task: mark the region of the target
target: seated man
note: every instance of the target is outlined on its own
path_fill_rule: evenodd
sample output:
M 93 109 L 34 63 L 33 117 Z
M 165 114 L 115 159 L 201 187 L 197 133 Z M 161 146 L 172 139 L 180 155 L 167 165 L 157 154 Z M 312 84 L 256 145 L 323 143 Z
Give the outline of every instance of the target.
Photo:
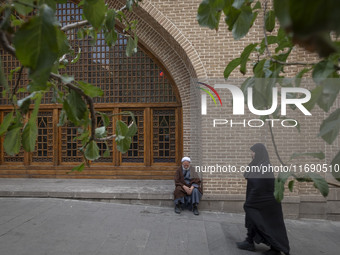
M 181 212 L 181 208 L 187 207 L 191 209 L 195 215 L 199 215 L 197 207 L 203 193 L 201 186 L 201 181 L 198 175 L 195 171 L 193 167 L 190 167 L 191 159 L 188 157 L 183 157 L 181 163 L 182 161 L 182 166 L 177 169 L 175 176 L 175 185 L 176 187 L 174 192 L 175 212 L 179 214 Z

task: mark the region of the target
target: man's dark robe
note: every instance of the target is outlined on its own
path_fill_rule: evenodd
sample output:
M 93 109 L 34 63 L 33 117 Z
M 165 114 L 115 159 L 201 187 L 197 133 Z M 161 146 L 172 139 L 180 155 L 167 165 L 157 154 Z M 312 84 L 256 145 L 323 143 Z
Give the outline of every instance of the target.
M 183 188 L 183 184 L 184 185 L 190 188 L 192 185 L 193 184 L 197 184 L 199 192 L 203 195 L 203 191 L 201 187 L 201 181 L 198 175 L 195 171 L 193 167 L 190 167 L 190 175 L 191 179 L 189 184 L 186 184 L 184 178 L 182 166 L 180 166 L 176 171 L 174 181 L 175 179 L 175 183 L 174 200 L 175 200 L 179 198 L 185 197 L 187 194 Z
M 254 241 L 257 243 L 263 243 L 270 246 L 275 249 L 281 251 L 286 254 L 289 254 L 290 248 L 283 217 L 281 203 L 277 202 L 274 196 L 274 176 L 272 172 L 264 173 L 249 173 L 245 174 L 247 181 L 246 201 L 244 205 L 244 209 L 246 214 L 245 224 L 248 231 L 248 241 Z M 263 144 L 256 144 L 250 149 L 255 152 L 255 157 L 249 166 L 257 166 L 261 167 L 270 165 L 267 151 Z

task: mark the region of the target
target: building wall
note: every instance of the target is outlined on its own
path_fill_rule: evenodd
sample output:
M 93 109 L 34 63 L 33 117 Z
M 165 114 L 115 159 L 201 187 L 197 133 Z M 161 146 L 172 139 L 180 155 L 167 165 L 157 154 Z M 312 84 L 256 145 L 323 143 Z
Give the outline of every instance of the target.
M 199 116 L 190 113 L 190 83 L 192 79 L 223 78 L 223 71 L 230 60 L 239 56 L 245 46 L 251 43 L 260 42 L 262 30 L 261 15 L 254 27 L 246 37 L 238 41 L 233 40 L 231 33 L 221 18 L 221 23 L 218 31 L 200 27 L 196 21 L 197 9 L 201 0 L 185 0 L 181 1 L 165 0 L 144 0 L 135 13 L 153 28 L 145 32 L 141 29 L 140 34 L 141 38 L 169 70 L 179 88 L 183 105 L 184 139 L 184 154 L 194 153 L 193 157 L 199 159 L 194 164 L 210 165 L 227 163 L 235 166 L 245 165 L 250 162 L 249 148 L 256 142 L 262 142 L 267 146 L 270 156 L 273 165 L 280 165 L 275 153 L 270 132 L 268 127 L 256 128 L 227 128 L 211 129 L 211 120 L 206 118 L 199 121 L 192 119 Z M 320 124 L 328 114 L 316 109 L 312 112 L 313 122 L 298 112 L 290 112 L 289 116 L 296 118 L 301 125 L 300 132 L 296 129 L 273 128 L 274 135 L 278 150 L 282 159 L 286 163 L 298 164 L 313 163 L 329 163 L 336 154 L 339 147 L 339 139 L 330 146 L 317 137 Z M 244 194 L 245 182 L 242 175 L 215 175 L 203 174 L 205 194 L 216 195 Z M 215 109 L 212 101 L 208 101 L 208 114 L 209 118 L 219 117 L 224 114 L 227 118 L 231 118 L 231 98 L 229 94 L 230 100 L 221 108 Z M 312 185 L 304 183 L 295 185 L 294 192 L 287 192 L 286 196 L 313 195 L 321 197 Z M 289 61 L 310 62 L 317 62 L 317 56 L 296 47 Z M 314 152 L 325 151 L 326 159 L 322 161 L 307 157 L 289 161 L 292 153 Z M 293 77 L 300 68 L 296 66 L 289 66 L 286 70 L 287 76 Z M 195 127 L 199 130 L 201 137 L 204 137 L 200 144 L 192 134 Z M 243 78 L 237 69 L 230 76 L 234 78 Z M 339 100 L 332 109 L 339 108 Z M 252 115 L 245 115 L 244 119 L 249 119 Z M 219 91 L 225 99 L 229 97 Z M 332 177 L 326 176 L 328 180 L 332 182 Z M 158 38 L 157 41 L 151 42 L 152 38 Z M 202 147 L 198 150 L 192 150 L 198 146 Z M 201 126 L 193 127 L 192 123 Z M 159 37 L 152 37 L 155 33 Z M 139 24 L 142 28 L 145 24 Z

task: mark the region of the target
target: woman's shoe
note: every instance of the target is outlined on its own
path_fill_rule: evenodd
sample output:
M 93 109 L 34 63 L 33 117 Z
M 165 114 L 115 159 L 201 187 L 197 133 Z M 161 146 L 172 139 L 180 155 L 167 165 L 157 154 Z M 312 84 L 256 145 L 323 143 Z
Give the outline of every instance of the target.
M 236 244 L 239 249 L 251 251 L 255 251 L 255 247 L 254 243 L 251 243 L 246 240 L 241 242 L 236 242 Z

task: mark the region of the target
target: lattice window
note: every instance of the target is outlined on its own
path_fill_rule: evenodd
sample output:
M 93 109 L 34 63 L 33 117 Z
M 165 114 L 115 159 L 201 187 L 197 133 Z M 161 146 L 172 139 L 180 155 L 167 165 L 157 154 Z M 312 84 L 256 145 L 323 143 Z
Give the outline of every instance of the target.
M 144 111 L 142 110 L 128 110 L 126 111 L 130 111 L 134 114 L 136 121 L 136 122 L 138 129 L 136 134 L 132 139 L 131 145 L 130 148 L 127 153 L 123 154 L 122 155 L 122 162 L 134 162 L 143 163 L 144 161 Z M 123 115 L 122 117 L 122 121 L 129 124 L 131 123 L 132 119 L 130 116 L 127 116 Z
M 53 112 L 51 111 L 40 111 L 37 118 L 38 130 L 38 135 L 35 150 L 32 154 L 32 162 L 48 162 L 53 163 L 54 156 L 54 152 L 55 150 L 53 146 L 54 141 L 53 122 Z
M 6 52 L 1 48 L 0 49 L 0 54 L 2 61 L 2 67 L 4 72 L 7 76 L 8 84 L 12 91 L 16 87 L 17 91 L 22 88 L 24 88 L 28 83 L 28 77 L 26 69 L 23 69 L 23 70 L 20 77 L 21 77 L 20 82 L 19 80 L 18 86 L 16 86 L 17 80 L 19 77 L 19 69 L 20 65 L 18 61 L 11 55 Z M 0 105 L 6 105 L 10 104 L 10 102 L 7 97 L 3 97 L 2 92 L 4 89 L 1 85 L 0 90 Z M 26 92 L 19 92 L 21 93 L 17 93 L 18 98 L 23 98 L 27 96 L 29 94 Z M 13 72 L 12 75 L 11 75 L 11 71 L 17 69 L 17 72 Z M 10 76 L 13 78 L 9 79 L 11 77 Z
M 176 97 L 173 91 L 170 83 L 161 69 L 155 62 L 140 49 L 139 48 L 137 53 L 131 57 L 127 57 L 125 53 L 127 44 L 127 40 L 120 36 L 114 48 L 114 64 L 113 68 L 114 72 L 115 84 L 117 84 L 115 94 L 115 102 L 120 103 L 141 103 L 176 102 Z
M 79 150 L 80 147 L 81 149 L 81 142 L 76 139 L 74 139 L 78 136 L 77 127 L 75 127 L 70 124 L 66 125 L 68 126 L 62 127 L 61 128 L 61 162 L 80 162 L 84 159 L 83 158 Z
M 112 155 L 113 149 L 113 139 L 111 139 L 104 142 L 97 142 L 97 144 L 99 148 L 99 152 L 101 157 L 97 160 L 94 162 L 113 162 L 113 153 Z M 103 120 L 101 116 L 97 116 L 97 127 L 101 127 L 104 126 Z M 111 122 L 110 120 L 110 125 L 108 126 L 107 127 L 107 135 L 109 136 L 113 134 L 112 120 Z M 111 121 L 112 118 L 111 115 L 112 115 L 112 111 L 100 111 L 108 115 Z M 103 157 L 106 151 L 109 151 L 109 156 L 105 157 Z
M 24 163 L 24 152 L 23 148 L 21 148 L 18 154 L 13 156 L 8 155 L 4 150 L 4 162 L 11 163 L 20 163 L 20 164 Z M 11 112 L 7 111 L 4 111 L 3 116 L 4 117 L 9 113 Z
M 154 110 L 153 113 L 153 162 L 175 162 L 176 150 L 176 121 L 175 110 Z

